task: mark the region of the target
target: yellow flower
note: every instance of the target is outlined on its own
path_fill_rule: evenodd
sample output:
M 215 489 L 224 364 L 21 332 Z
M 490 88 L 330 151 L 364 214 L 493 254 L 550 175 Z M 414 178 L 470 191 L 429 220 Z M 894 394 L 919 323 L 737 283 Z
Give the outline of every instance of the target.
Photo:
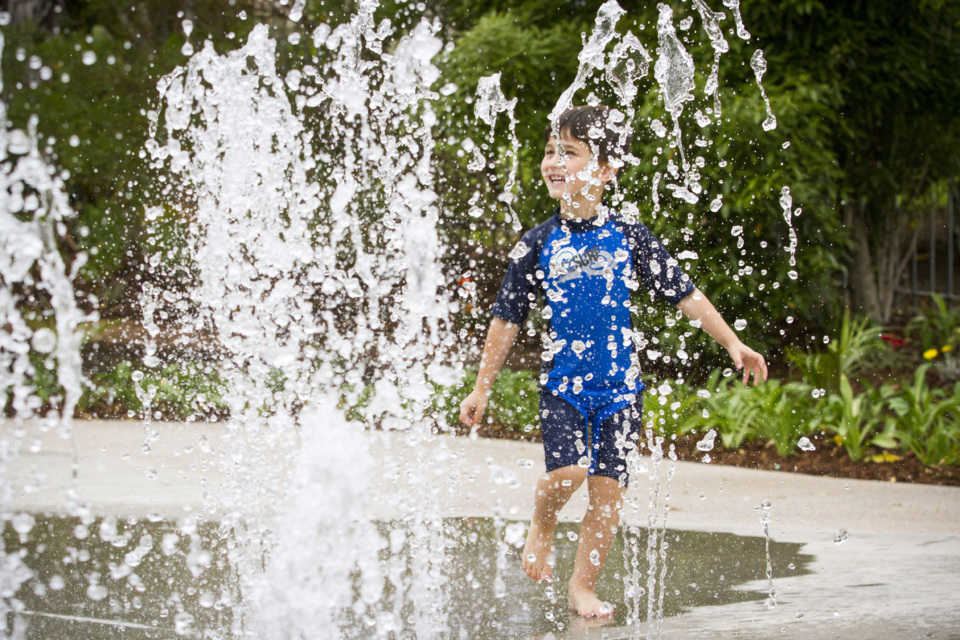
M 950 352 L 952 350 L 952 346 L 950 345 L 946 345 L 942 347 L 941 348 L 941 352 L 946 353 Z
M 927 350 L 923 353 L 923 357 L 927 360 L 931 360 L 937 356 L 939 352 L 936 348 L 932 348 Z

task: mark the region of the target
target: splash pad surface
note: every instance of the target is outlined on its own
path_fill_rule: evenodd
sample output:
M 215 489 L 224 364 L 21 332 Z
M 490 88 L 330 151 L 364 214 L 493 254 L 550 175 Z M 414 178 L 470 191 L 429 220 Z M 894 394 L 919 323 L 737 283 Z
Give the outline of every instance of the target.
M 952 638 L 960 629 L 953 595 L 960 586 L 960 502 L 955 488 L 843 480 L 679 462 L 671 490 L 668 537 L 672 544 L 668 570 L 683 580 L 667 579 L 668 604 L 662 630 L 665 637 L 822 638 L 843 637 Z M 80 422 L 73 435 L 79 450 L 79 479 L 97 523 L 89 529 L 95 539 L 105 518 L 122 532 L 125 519 L 157 520 L 152 526 L 177 531 L 175 524 L 204 511 L 204 490 L 215 490 L 222 478 L 215 464 L 223 425 L 168 423 L 154 425 L 164 436 L 149 455 L 141 453 L 141 432 L 128 422 Z M 473 527 L 480 542 L 468 553 L 453 553 L 453 566 L 490 570 L 498 551 L 489 533 L 500 516 L 502 529 L 520 523 L 529 512 L 539 466 L 525 463 L 538 455 L 538 444 L 438 436 L 431 441 L 433 454 L 449 460 L 459 473 L 457 488 L 441 495 L 440 512 L 448 526 Z M 591 627 L 564 615 L 545 591 L 522 576 L 516 551 L 507 549 L 506 600 L 517 605 L 525 598 L 536 612 L 520 611 L 492 619 L 501 638 L 627 638 L 630 633 L 615 619 L 608 625 Z M 44 490 L 14 496 L 10 507 L 20 512 L 58 514 L 62 508 L 61 492 L 70 486 L 70 447 L 54 432 L 47 432 L 41 452 L 20 456 L 16 473 L 46 475 Z M 378 463 L 372 512 L 381 524 L 404 515 L 403 498 L 408 488 L 393 474 L 412 453 L 403 433 L 368 433 L 371 451 Z M 779 605 L 774 609 L 764 609 L 763 538 L 756 507 L 770 499 L 773 577 Z M 476 609 L 504 606 L 505 600 L 495 598 L 488 585 L 472 589 L 467 574 L 451 577 L 452 602 L 473 593 Z M 67 624 L 78 637 L 107 637 L 104 624 L 75 613 L 68 619 L 46 617 L 35 629 Z M 119 637 L 176 637 L 172 618 L 159 630 L 143 623 L 128 625 Z M 577 522 L 586 502 L 576 496 L 560 516 L 565 523 Z M 629 492 L 641 501 L 646 494 L 646 478 L 640 478 Z M 559 542 L 559 575 L 573 542 Z M 51 538 L 76 548 L 82 546 L 72 533 Z M 684 571 L 683 548 L 695 550 L 689 573 Z M 562 579 L 552 586 L 561 605 L 565 588 Z M 38 515 L 34 530 L 40 533 L 49 521 Z M 450 538 L 468 545 L 470 530 Z M 162 535 L 157 534 L 154 553 L 161 557 Z M 559 530 L 563 536 L 577 529 L 568 523 Z M 617 567 L 611 563 L 604 576 L 611 578 Z M 183 565 L 187 552 L 171 556 Z M 487 627 L 469 637 L 486 638 Z M 637 521 L 639 515 L 627 513 L 626 522 Z M 740 563 L 746 571 L 726 569 Z M 83 595 L 77 602 L 95 605 Z M 124 551 L 135 551 L 136 539 Z M 554 621 L 540 617 L 551 611 Z

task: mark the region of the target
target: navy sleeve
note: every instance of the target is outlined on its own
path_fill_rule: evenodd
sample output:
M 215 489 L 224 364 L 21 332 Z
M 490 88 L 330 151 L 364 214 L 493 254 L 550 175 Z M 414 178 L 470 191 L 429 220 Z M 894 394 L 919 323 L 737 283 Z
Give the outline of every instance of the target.
M 679 264 L 656 237 L 641 223 L 626 225 L 627 234 L 633 244 L 634 268 L 642 286 L 655 292 L 657 296 L 675 306 L 694 291 L 696 287 L 685 272 L 680 268 Z
M 509 264 L 492 310 L 493 316 L 514 324 L 521 325 L 526 319 L 530 309 L 535 303 L 540 279 L 537 275 L 540 254 L 542 250 L 546 233 L 545 225 L 541 225 L 526 233 L 511 252 Z

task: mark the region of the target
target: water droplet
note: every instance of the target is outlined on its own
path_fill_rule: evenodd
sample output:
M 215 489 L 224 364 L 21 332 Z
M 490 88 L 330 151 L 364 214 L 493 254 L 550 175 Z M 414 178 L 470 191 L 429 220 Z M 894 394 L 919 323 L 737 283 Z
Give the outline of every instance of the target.
M 82 60 L 83 64 L 88 66 L 92 65 L 96 62 L 97 58 L 95 52 L 87 50 L 83 52 L 82 56 Z
M 714 447 L 715 440 L 717 433 L 714 429 L 710 429 L 696 445 L 697 449 L 702 452 L 706 452 L 711 451 Z
M 93 601 L 99 601 L 105 599 L 109 593 L 107 588 L 98 584 L 92 584 L 87 589 L 86 593 L 88 598 Z
M 834 537 L 834 542 L 838 545 L 842 544 L 848 540 L 848 533 L 846 529 L 841 528 L 838 532 Z
M 574 340 L 571 344 L 571 349 L 576 355 L 580 356 L 586 348 L 586 344 L 580 340 Z
M 11 522 L 15 531 L 24 539 L 27 534 L 31 531 L 35 524 L 35 519 L 29 513 L 19 513 L 12 518 Z
M 737 319 L 734 323 L 734 328 L 739 331 L 741 331 L 746 328 L 748 322 L 744 319 Z
M 804 618 L 804 613 L 800 612 L 799 612 L 795 615 L 795 619 L 799 620 Z
M 20 154 L 27 154 L 30 150 L 31 144 L 30 139 L 26 133 L 19 129 L 14 129 L 9 132 L 8 145 L 8 149 L 11 153 Z
M 571 542 L 575 542 L 578 538 L 578 534 L 575 532 L 571 531 L 567 533 L 567 539 L 571 541 Z
M 595 566 L 600 566 L 600 554 L 598 549 L 592 549 L 589 556 L 591 564 Z
M 527 255 L 530 251 L 530 247 L 526 245 L 523 241 L 519 241 L 515 246 L 509 255 L 510 259 L 514 260 L 518 260 L 522 258 Z
M 58 575 L 55 575 L 51 577 L 48 585 L 51 590 L 57 591 L 62 590 L 65 586 L 65 582 L 62 576 Z
M 731 235 L 735 237 L 741 236 L 743 233 L 743 227 L 739 225 L 736 225 L 731 228 Z
M 187 612 L 183 611 L 178 613 L 174 616 L 175 629 L 175 633 L 180 636 L 188 635 L 192 635 L 192 631 L 191 628 L 194 620 L 194 616 Z
M 706 494 L 703 492 L 699 492 L 697 497 L 701 500 L 705 500 L 706 498 Z
M 34 334 L 31 340 L 31 343 L 35 351 L 46 354 L 51 352 L 55 349 L 57 342 L 57 336 L 50 328 L 39 328 Z
M 812 451 L 816 449 L 815 445 L 806 437 L 801 437 L 797 444 L 798 448 L 804 451 Z

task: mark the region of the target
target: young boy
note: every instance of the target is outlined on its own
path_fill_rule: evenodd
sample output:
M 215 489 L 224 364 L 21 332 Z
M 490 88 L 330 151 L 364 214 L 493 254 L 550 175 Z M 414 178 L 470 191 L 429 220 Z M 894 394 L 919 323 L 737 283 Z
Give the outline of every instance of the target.
M 541 374 L 540 414 L 547 473 L 538 480 L 533 516 L 523 554 L 523 570 L 536 582 L 552 579 L 552 542 L 559 512 L 586 479 L 590 503 L 582 521 L 574 569 L 568 585 L 569 607 L 583 617 L 610 616 L 614 608 L 598 598 L 593 589 L 618 527 L 623 495 L 627 483 L 626 452 L 636 447 L 641 425 L 640 356 L 633 337 L 631 292 L 660 297 L 673 304 L 727 349 L 746 385 L 752 373 L 755 384 L 768 376 L 764 357 L 743 344 L 658 240 L 641 224 L 626 219 L 601 204 L 601 197 L 630 146 L 615 124 L 619 114 L 604 107 L 576 107 L 564 112 L 545 134 L 546 147 L 540 170 L 550 196 L 561 201 L 556 214 L 524 235 L 514 252 L 497 298 L 474 389 L 461 405 L 461 421 L 472 427 L 481 421 L 493 384 L 521 327 L 540 292 L 546 297 L 541 313 L 547 322 Z

